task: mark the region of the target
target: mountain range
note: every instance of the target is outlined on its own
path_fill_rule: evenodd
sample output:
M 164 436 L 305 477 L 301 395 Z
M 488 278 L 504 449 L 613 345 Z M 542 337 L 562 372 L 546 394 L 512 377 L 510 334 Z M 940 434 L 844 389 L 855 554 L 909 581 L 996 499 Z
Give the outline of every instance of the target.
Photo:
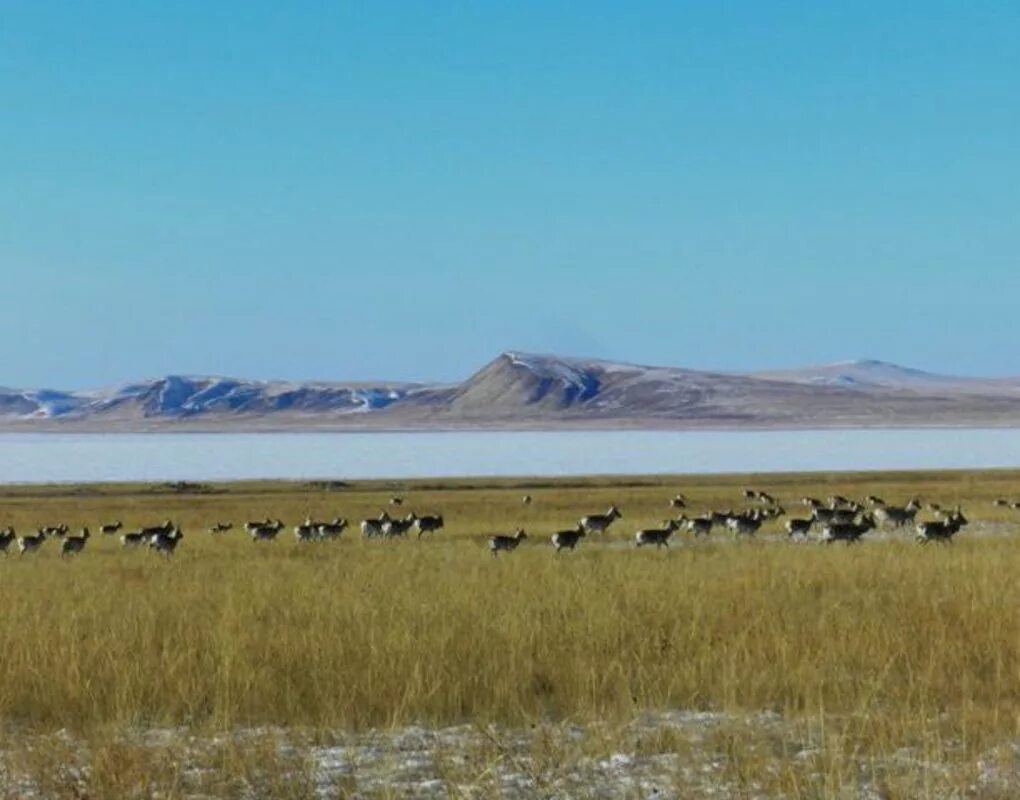
M 0 389 L 0 428 L 12 431 L 55 430 L 323 430 L 575 428 L 759 428 L 1020 425 L 1020 378 L 973 378 L 934 374 L 871 359 L 787 370 L 750 373 L 727 373 L 505 351 L 463 382 L 452 384 L 385 382 L 258 381 L 218 377 L 169 376 L 106 389 L 78 391 Z

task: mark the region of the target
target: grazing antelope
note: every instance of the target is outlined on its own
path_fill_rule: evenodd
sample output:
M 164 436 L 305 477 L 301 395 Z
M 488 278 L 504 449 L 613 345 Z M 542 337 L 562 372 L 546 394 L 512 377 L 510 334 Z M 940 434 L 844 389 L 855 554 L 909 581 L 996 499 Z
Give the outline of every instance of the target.
M 138 546 L 150 540 L 152 534 L 147 534 L 140 531 L 135 532 L 130 532 L 123 535 L 119 538 L 123 547 L 129 547 Z
M 794 538 L 798 536 L 806 537 L 809 533 L 811 528 L 817 520 L 813 517 L 805 519 L 801 518 L 791 518 L 785 523 L 785 528 L 790 538 Z
M 26 552 L 34 552 L 38 550 L 46 540 L 47 536 L 44 529 L 40 529 L 35 535 L 30 535 L 22 536 L 17 538 L 19 554 L 23 556 Z
M 377 519 L 370 518 L 362 520 L 360 527 L 363 537 L 368 538 L 374 538 L 383 535 L 383 525 L 390 520 L 388 513 L 384 510 Z
M 943 520 L 919 523 L 916 527 L 917 534 L 916 539 L 920 544 L 926 544 L 931 541 L 951 543 L 953 536 L 969 522 L 958 506 L 954 511 Z
M 872 514 L 863 514 L 860 522 L 840 523 L 828 523 L 823 526 L 820 541 L 828 545 L 836 541 L 844 541 L 850 544 L 858 542 L 862 535 L 875 527 L 875 520 Z
M 417 538 L 421 538 L 424 533 L 433 533 L 444 528 L 444 520 L 442 515 L 426 515 L 417 518 L 414 524 L 418 531 Z
M 158 533 L 152 536 L 149 543 L 150 548 L 155 551 L 162 554 L 167 558 L 173 555 L 178 544 L 185 536 L 178 527 L 174 527 L 171 531 L 167 532 Z
M 113 523 L 101 524 L 100 529 L 102 534 L 112 535 L 117 533 L 123 526 L 122 521 L 118 520 Z
M 320 523 L 317 529 L 319 540 L 329 540 L 338 538 L 348 526 L 348 521 L 344 518 L 338 517 L 329 522 Z
M 583 524 L 579 522 L 576 528 L 569 530 L 565 530 L 554 533 L 551 539 L 557 553 L 565 549 L 574 550 L 580 540 L 586 536 L 586 532 Z
M 615 520 L 622 517 L 621 511 L 614 505 L 609 508 L 606 514 L 598 515 L 590 515 L 583 517 L 579 520 L 579 524 L 586 534 L 595 533 L 604 534 Z
M 390 505 L 399 506 L 403 505 L 404 499 L 400 496 L 392 496 L 389 500 Z
M 489 548 L 494 558 L 502 551 L 511 552 L 517 548 L 523 540 L 527 538 L 526 532 L 522 529 L 517 529 L 515 536 L 496 535 L 489 538 Z
M 388 538 L 393 538 L 399 536 L 405 536 L 410 529 L 414 526 L 417 520 L 417 516 L 414 512 L 410 512 L 407 516 L 401 519 L 389 519 L 382 524 L 382 535 Z
M 665 527 L 661 529 L 645 529 L 637 531 L 635 535 L 635 547 L 640 547 L 648 545 L 655 545 L 657 549 L 664 546 L 668 548 L 668 542 L 674 531 L 681 527 L 681 522 L 672 519 L 665 522 Z
M 533 499 L 531 495 L 525 495 L 522 499 L 522 503 L 525 505 L 530 505 L 533 501 Z
M 283 521 L 277 520 L 274 522 L 261 524 L 248 530 L 254 542 L 263 541 L 273 541 L 284 526 Z
M 669 506 L 673 508 L 677 508 L 681 509 L 686 508 L 686 499 L 684 495 L 679 493 L 670 500 Z
M 224 523 L 218 522 L 208 528 L 210 534 L 217 534 L 226 532 L 232 529 L 233 527 L 232 523 Z
M 83 550 L 90 536 L 89 528 L 84 527 L 80 536 L 69 536 L 61 542 L 61 558 L 79 553 Z
M 11 543 L 15 541 L 16 535 L 15 531 L 13 527 L 9 527 L 0 534 L 0 549 L 7 557 Z

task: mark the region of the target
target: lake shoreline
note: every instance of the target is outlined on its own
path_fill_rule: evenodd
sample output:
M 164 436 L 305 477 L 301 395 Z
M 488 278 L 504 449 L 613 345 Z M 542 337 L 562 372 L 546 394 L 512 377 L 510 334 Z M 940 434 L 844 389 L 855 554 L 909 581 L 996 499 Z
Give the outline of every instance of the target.
M 0 433 L 0 484 L 270 480 L 325 481 L 493 478 L 726 474 L 767 474 L 938 469 L 988 469 L 1020 467 L 1020 429 L 848 429 L 785 431 L 590 431 L 358 433 L 348 432 L 113 434 Z

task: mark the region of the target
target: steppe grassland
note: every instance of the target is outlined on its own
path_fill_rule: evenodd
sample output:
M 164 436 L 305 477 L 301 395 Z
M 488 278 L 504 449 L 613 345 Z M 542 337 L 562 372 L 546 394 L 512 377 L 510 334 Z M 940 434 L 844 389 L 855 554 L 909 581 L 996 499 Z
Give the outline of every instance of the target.
M 140 486 L 7 487 L 0 496 L 0 523 L 25 532 L 44 524 L 90 525 L 94 537 L 81 558 L 61 560 L 55 539 L 37 555 L 0 562 L 5 599 L 0 634 L 5 679 L 0 685 L 0 715 L 14 731 L 69 730 L 94 742 L 93 752 L 114 747 L 111 731 L 172 726 L 207 732 L 271 725 L 315 736 L 416 723 L 525 725 L 573 722 L 622 726 L 647 709 L 713 710 L 737 714 L 773 711 L 808 726 L 824 754 L 827 785 L 837 788 L 861 760 L 884 758 L 905 747 L 918 748 L 925 758 L 966 762 L 1020 735 L 1020 511 L 993 507 L 992 498 L 1020 495 L 1020 475 L 1009 471 L 529 481 L 433 481 L 403 484 L 359 483 L 331 492 L 296 484 L 216 485 L 210 493 L 177 493 Z M 693 509 L 740 507 L 743 485 L 771 492 L 794 514 L 801 495 L 879 495 L 894 503 L 912 495 L 965 508 L 973 523 L 952 546 L 922 548 L 907 540 L 866 541 L 856 548 L 792 545 L 777 535 L 735 545 L 720 533 L 691 547 L 686 535 L 668 551 L 636 551 L 628 545 L 634 529 L 658 524 L 672 513 L 667 500 L 681 490 Z M 353 529 L 338 543 L 297 544 L 288 530 L 306 516 L 357 520 L 385 509 L 393 513 L 441 511 L 448 527 L 429 541 L 362 541 Z M 187 535 L 173 560 L 120 548 L 118 540 L 97 534 L 98 523 L 120 518 L 129 527 L 170 517 Z M 547 535 L 615 502 L 625 514 L 605 540 L 588 540 L 574 553 L 554 556 Z M 237 528 L 246 518 L 283 518 L 288 531 L 275 543 L 254 544 Z M 521 525 L 531 537 L 517 552 L 494 560 L 485 550 L 486 537 Z M 752 783 L 780 780 L 744 747 L 733 744 L 734 762 Z M 787 793 L 819 787 L 791 772 L 781 783 Z M 204 529 L 218 520 L 235 522 L 235 531 L 214 538 Z M 386 503 L 394 492 L 406 497 L 399 510 Z

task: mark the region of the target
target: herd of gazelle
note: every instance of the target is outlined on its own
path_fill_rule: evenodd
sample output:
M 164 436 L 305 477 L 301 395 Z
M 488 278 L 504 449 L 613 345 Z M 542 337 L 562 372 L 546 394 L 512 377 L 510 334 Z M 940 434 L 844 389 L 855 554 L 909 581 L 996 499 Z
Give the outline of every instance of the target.
M 946 513 L 936 504 L 921 505 L 915 497 L 902 506 L 891 505 L 876 496 L 869 496 L 861 503 L 835 494 L 824 501 L 805 496 L 800 502 L 809 509 L 807 517 L 789 517 L 784 526 L 792 540 L 806 540 L 815 528 L 818 532 L 817 541 L 828 544 L 839 541 L 855 543 L 868 531 L 884 526 L 901 528 L 914 524 L 918 543 L 949 542 L 968 522 L 960 507 Z M 737 536 L 753 536 L 766 521 L 784 516 L 787 512 L 771 494 L 746 488 L 742 493 L 743 500 L 755 503 L 754 507 L 738 511 L 710 511 L 698 516 L 688 517 L 684 512 L 675 518 L 665 520 L 662 527 L 637 530 L 634 536 L 635 547 L 668 547 L 673 534 L 684 529 L 696 537 L 707 536 L 716 527 L 727 529 Z M 553 533 L 551 540 L 556 552 L 575 549 L 580 541 L 589 534 L 604 534 L 622 514 L 614 504 L 603 514 L 580 517 L 575 527 Z M 522 528 L 512 536 L 492 536 L 488 542 L 492 556 L 515 549 L 528 536 Z M 687 501 L 684 495 L 678 494 L 669 500 L 670 508 L 686 510 Z M 923 507 L 935 513 L 937 519 L 917 522 L 916 517 Z M 997 500 L 994 505 L 1005 505 L 1020 510 L 1020 504 Z M 524 504 L 531 504 L 532 498 L 525 495 Z
M 799 503 L 808 509 L 806 516 L 790 516 L 785 523 L 786 532 L 792 540 L 806 540 L 814 530 L 820 543 L 856 542 L 867 532 L 883 526 L 899 530 L 913 525 L 918 543 L 949 542 L 969 522 L 959 507 L 947 512 L 934 503 L 923 504 L 915 497 L 899 507 L 872 495 L 859 502 L 835 494 L 824 501 L 808 496 Z M 675 532 L 685 530 L 697 538 L 711 533 L 717 527 L 729 530 L 736 536 L 753 536 L 765 522 L 787 515 L 774 497 L 764 492 L 744 489 L 741 496 L 753 506 L 742 510 L 710 511 L 697 516 L 686 517 L 687 499 L 680 493 L 669 500 L 669 507 L 682 510 L 677 517 L 664 521 L 662 527 L 637 530 L 634 536 L 635 547 L 667 547 Z M 18 536 L 12 527 L 0 531 L 0 549 L 6 556 L 14 543 L 21 555 L 38 551 L 48 538 L 60 538 L 61 557 L 83 552 L 91 534 L 87 527 L 75 536 L 66 524 L 40 527 L 35 534 Z M 365 539 L 402 537 L 416 529 L 418 538 L 445 528 L 442 514 L 417 515 L 413 511 L 402 517 L 392 517 L 385 510 L 377 516 L 362 520 L 359 527 Z M 555 551 L 574 550 L 585 536 L 605 534 L 623 515 L 615 504 L 604 513 L 582 516 L 574 527 L 552 533 L 551 541 Z M 168 520 L 158 525 L 144 527 L 121 534 L 120 540 L 123 547 L 145 546 L 169 558 L 185 535 L 177 525 Z M 292 529 L 297 542 L 336 540 L 348 528 L 348 521 L 341 517 L 319 522 L 309 517 Z M 243 527 L 254 542 L 274 541 L 285 527 L 281 520 L 266 519 L 246 522 Z M 528 536 L 520 527 L 514 534 L 489 537 L 489 549 L 493 556 L 515 550 Z M 124 525 L 118 521 L 98 527 L 103 535 L 117 535 Z M 208 529 L 213 536 L 233 530 L 233 523 L 217 522 Z M 996 500 L 993 505 L 1020 510 L 1020 501 Z M 918 522 L 917 517 L 921 510 L 933 511 L 936 519 Z M 389 501 L 392 506 L 402 505 L 403 498 L 394 495 Z M 530 506 L 534 498 L 525 494 L 522 504 Z

